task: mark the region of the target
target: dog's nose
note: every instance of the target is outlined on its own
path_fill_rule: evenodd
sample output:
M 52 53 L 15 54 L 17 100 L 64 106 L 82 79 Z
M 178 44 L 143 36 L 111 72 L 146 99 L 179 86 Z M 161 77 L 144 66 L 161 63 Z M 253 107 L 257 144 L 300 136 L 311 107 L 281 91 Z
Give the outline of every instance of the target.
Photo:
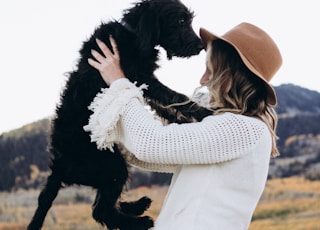
M 204 46 L 201 41 L 198 45 L 197 49 L 199 53 L 204 49 Z
M 204 44 L 203 46 L 202 41 L 199 45 L 199 49 L 201 50 L 204 49 Z

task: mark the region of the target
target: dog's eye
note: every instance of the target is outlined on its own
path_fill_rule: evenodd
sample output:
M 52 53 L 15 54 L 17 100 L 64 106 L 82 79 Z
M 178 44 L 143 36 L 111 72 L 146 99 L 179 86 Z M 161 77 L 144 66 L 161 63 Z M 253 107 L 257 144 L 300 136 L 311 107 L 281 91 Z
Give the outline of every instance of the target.
M 178 22 L 180 25 L 184 24 L 185 23 L 185 19 L 179 19 Z

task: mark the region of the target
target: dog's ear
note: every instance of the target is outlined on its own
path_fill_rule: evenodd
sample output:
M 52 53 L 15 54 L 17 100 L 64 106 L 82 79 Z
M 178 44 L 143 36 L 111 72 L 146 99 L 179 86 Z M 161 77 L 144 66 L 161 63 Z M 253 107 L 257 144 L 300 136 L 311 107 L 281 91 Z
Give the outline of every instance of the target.
M 135 31 L 139 41 L 138 41 L 140 48 L 142 52 L 149 53 L 158 43 L 159 45 L 160 34 L 159 21 L 158 14 L 154 13 L 154 11 L 152 10 L 147 10 L 142 13 L 142 14 L 136 26 Z

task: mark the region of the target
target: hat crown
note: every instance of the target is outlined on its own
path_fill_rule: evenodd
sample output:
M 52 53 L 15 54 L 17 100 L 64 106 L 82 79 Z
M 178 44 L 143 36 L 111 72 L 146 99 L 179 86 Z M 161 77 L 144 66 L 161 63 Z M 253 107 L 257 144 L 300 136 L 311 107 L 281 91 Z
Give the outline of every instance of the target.
M 240 55 L 242 59 L 247 59 L 243 61 L 250 63 L 245 63 L 249 69 L 257 75 L 261 77 L 268 82 L 272 79 L 274 75 L 279 69 L 282 64 L 282 58 L 279 49 L 275 43 L 268 34 L 259 28 L 251 24 L 247 23 L 242 23 L 226 33 L 221 37 L 228 41 L 236 48 Z
M 234 47 L 239 54 L 242 60 L 249 70 L 251 71 L 258 77 L 265 82 L 266 88 L 268 92 L 268 103 L 272 105 L 276 105 L 276 96 L 274 90 L 269 83 L 282 64 L 282 58 L 279 50 L 277 46 L 270 36 L 264 31 L 256 26 L 249 23 L 241 23 L 233 28 L 222 36 L 219 36 L 212 33 L 203 28 L 200 28 L 200 36 L 206 48 L 208 43 L 214 41 L 212 40 L 220 39 L 225 41 Z

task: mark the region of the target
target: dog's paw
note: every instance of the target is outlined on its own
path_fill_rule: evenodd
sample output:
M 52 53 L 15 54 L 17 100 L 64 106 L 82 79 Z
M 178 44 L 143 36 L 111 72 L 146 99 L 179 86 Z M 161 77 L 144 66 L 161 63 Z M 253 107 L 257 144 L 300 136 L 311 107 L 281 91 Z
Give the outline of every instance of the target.
M 142 209 L 144 209 L 144 211 L 148 209 L 150 206 L 152 202 L 152 200 L 148 197 L 145 196 L 141 198 L 137 201 L 139 205 L 141 208 Z
M 145 217 L 140 217 L 139 220 L 141 227 L 141 228 L 138 229 L 140 230 L 147 230 L 153 227 L 154 226 L 154 222 L 152 218 L 148 216 L 143 216 Z
M 144 213 L 144 211 L 148 209 L 150 207 L 152 200 L 149 198 L 145 196 L 134 202 L 120 202 L 120 208 L 121 212 L 127 215 L 136 216 L 138 216 Z

